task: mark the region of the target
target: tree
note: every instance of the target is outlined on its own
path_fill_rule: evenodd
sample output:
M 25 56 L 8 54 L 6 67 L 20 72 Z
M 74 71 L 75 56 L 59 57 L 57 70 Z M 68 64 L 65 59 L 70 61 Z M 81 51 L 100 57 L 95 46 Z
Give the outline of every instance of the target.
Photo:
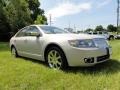
M 30 24 L 34 24 L 34 22 L 38 24 L 47 24 L 47 19 L 44 14 L 44 10 L 43 10 L 39 8 L 40 4 L 38 0 L 0 0 L 0 38 L 2 37 L 4 40 L 4 37 L 6 37 L 4 34 L 8 35 L 6 36 L 11 36 L 6 33 L 12 32 L 16 33 L 17 31 L 25 26 L 29 25 Z M 2 35 L 1 34 L 2 32 Z
M 89 28 L 84 31 L 86 32 L 93 32 L 94 30 L 90 28 Z
M 7 23 L 7 18 L 5 16 L 4 9 L 3 8 L 5 4 L 3 1 L 4 0 L 0 0 L 0 41 L 3 40 L 4 41 L 8 40 L 9 37 L 10 39 L 10 35 L 9 32 L 11 31 L 8 21 Z
M 47 24 L 47 21 L 45 16 L 42 16 L 38 15 L 37 18 L 34 23 L 37 24 Z
M 7 0 L 9 1 L 5 2 L 6 6 L 5 4 L 4 10 L 7 20 L 8 21 L 11 28 L 12 32 L 17 32 L 18 30 L 19 29 L 23 27 L 32 23 L 32 21 L 30 15 L 30 10 L 28 9 L 28 5 L 25 0 Z
M 33 22 L 36 22 L 36 20 L 40 22 L 40 24 L 47 24 L 47 23 L 43 23 L 43 22 L 47 22 L 47 18 L 44 16 L 44 10 L 43 9 L 40 9 L 40 3 L 39 0 L 27 0 L 28 4 L 29 4 L 29 8 L 31 12 L 31 18 L 32 18 Z M 40 20 L 42 20 L 40 21 Z M 39 20 L 38 20 L 39 19 Z M 39 24 L 39 23 L 38 24 Z
M 109 32 L 116 32 L 117 31 L 117 27 L 115 27 L 115 26 L 110 24 L 110 25 L 107 26 L 108 33 Z
M 4 2 L 2 1 L 0 1 L 0 33 L 4 33 L 10 30 L 10 28 L 5 16 L 3 8 L 4 6 Z
M 100 26 L 96 26 L 95 31 L 95 32 L 98 31 L 104 31 L 105 30 L 102 25 L 98 25 Z
M 120 26 L 118 26 L 117 31 L 118 35 L 120 32 Z

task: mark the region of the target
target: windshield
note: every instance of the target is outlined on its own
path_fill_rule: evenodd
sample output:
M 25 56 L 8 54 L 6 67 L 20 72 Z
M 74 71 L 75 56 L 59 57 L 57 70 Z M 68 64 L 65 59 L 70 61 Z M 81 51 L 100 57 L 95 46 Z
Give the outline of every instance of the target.
M 69 32 L 56 27 L 46 26 L 40 26 L 40 27 L 43 31 L 44 33 L 49 34 L 58 34 L 71 33 Z

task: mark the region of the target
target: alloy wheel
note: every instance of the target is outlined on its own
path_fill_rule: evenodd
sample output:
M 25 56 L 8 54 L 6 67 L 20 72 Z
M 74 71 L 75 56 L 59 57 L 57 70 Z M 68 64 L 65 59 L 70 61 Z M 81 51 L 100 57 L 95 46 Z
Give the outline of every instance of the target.
M 51 68 L 60 69 L 62 65 L 62 58 L 59 52 L 55 50 L 51 50 L 48 54 L 48 58 L 47 56 L 48 60 L 48 63 Z

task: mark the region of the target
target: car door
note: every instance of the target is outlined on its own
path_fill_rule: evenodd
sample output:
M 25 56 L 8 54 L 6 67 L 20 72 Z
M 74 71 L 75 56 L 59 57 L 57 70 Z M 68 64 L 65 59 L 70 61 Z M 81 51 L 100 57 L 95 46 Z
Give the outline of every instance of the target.
M 42 55 L 41 48 L 42 37 L 38 37 L 35 35 L 32 34 L 35 33 L 41 34 L 39 29 L 35 26 L 30 26 L 26 33 L 27 33 L 26 47 L 26 50 L 28 51 L 26 51 L 29 57 L 34 58 L 32 59 L 37 59 L 41 60 L 42 58 L 42 56 L 41 53 Z

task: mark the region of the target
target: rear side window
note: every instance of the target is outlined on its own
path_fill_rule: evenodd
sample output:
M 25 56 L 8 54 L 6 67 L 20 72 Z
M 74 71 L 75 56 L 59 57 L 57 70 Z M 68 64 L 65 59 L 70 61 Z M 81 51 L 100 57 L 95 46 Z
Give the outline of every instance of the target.
M 21 30 L 21 31 L 17 33 L 16 37 L 20 37 L 31 36 L 35 36 L 32 34 L 36 33 L 39 33 L 40 35 L 40 31 L 36 28 L 38 27 L 32 26 L 28 26 L 30 27 L 26 27 Z
M 20 32 L 17 33 L 16 37 L 22 37 L 26 35 L 26 30 L 29 28 L 27 27 L 23 28 Z

